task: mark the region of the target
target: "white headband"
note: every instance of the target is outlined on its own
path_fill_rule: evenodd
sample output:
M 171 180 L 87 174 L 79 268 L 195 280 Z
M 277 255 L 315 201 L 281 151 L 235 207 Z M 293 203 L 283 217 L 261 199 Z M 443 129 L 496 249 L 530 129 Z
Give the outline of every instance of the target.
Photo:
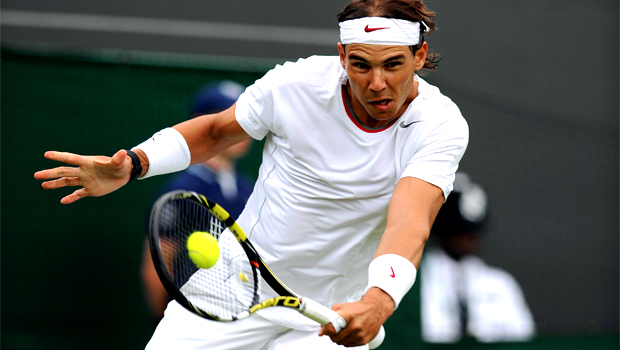
M 420 40 L 420 23 L 422 23 L 428 32 L 429 27 L 423 22 L 412 22 L 407 20 L 379 17 L 366 17 L 344 21 L 339 23 L 340 29 L 340 40 L 343 45 L 354 43 L 370 44 L 377 45 L 398 45 L 415 46 L 419 44 Z

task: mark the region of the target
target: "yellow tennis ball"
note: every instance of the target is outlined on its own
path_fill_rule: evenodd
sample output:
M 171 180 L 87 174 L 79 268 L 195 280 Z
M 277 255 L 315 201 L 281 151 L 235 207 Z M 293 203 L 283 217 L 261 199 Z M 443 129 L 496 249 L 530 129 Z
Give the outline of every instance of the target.
M 192 260 L 197 267 L 205 269 L 213 267 L 218 260 L 220 252 L 218 242 L 210 233 L 197 231 L 189 236 L 187 240 L 187 247 L 190 259 Z

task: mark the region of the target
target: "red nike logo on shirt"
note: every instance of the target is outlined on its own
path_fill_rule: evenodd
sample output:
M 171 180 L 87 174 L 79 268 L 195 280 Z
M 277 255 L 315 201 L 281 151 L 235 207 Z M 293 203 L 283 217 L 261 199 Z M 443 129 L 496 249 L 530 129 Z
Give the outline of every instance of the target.
M 392 267 L 391 266 L 392 274 L 391 273 L 390 277 L 395 278 L 395 273 Z
M 385 27 L 373 28 L 369 28 L 368 24 L 364 29 L 364 31 L 368 33 L 371 32 L 378 30 L 387 29 L 391 28 L 389 27 Z

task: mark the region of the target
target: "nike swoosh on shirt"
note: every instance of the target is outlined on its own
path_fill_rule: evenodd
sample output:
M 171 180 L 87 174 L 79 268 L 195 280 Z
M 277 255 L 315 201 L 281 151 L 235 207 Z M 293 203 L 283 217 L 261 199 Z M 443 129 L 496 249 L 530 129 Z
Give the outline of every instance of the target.
M 395 278 L 395 273 L 392 267 L 391 266 L 392 274 L 391 273 L 390 277 Z
M 420 121 L 414 121 L 408 124 L 405 124 L 405 121 L 403 121 L 400 123 L 400 127 L 402 128 L 406 128 L 415 123 L 422 122 Z
M 373 28 L 369 28 L 368 24 L 364 29 L 364 31 L 368 33 L 371 32 L 384 29 L 390 29 L 390 27 L 383 27 Z

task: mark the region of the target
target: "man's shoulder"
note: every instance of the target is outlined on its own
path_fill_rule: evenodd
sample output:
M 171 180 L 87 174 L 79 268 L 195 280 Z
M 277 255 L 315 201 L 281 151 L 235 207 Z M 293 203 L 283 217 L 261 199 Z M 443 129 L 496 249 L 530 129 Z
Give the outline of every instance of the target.
M 431 84 L 420 78 L 418 78 L 419 84 L 419 98 L 411 112 L 418 114 L 420 114 L 420 119 L 424 119 L 428 121 L 432 120 L 441 124 L 448 120 L 459 120 L 464 122 L 465 120 L 460 110 L 454 101 L 442 93 L 439 88 Z
M 262 81 L 268 85 L 271 93 L 288 95 L 295 94 L 301 94 L 305 96 L 311 95 L 315 97 L 322 96 L 332 96 L 335 89 L 341 85 L 346 77 L 345 73 L 340 64 L 338 56 L 313 56 L 300 59 L 294 62 L 287 62 L 276 67 L 266 75 Z
M 339 57 L 337 56 L 326 56 L 315 55 L 305 58 L 301 58 L 294 62 L 290 61 L 286 62 L 283 66 L 300 66 L 306 68 L 312 68 L 320 70 L 333 68 L 331 67 L 336 66 L 340 66 Z
M 338 56 L 311 56 L 307 58 L 301 58 L 294 62 L 287 62 L 280 66 L 279 69 L 284 77 L 292 80 L 303 81 L 308 81 L 308 79 L 330 79 L 339 78 L 342 74 L 343 70 L 340 64 Z
M 419 90 L 420 96 L 426 103 L 430 103 L 438 105 L 456 105 L 449 97 L 443 94 L 437 86 L 431 84 L 425 80 L 418 77 L 417 79 L 419 83 Z

